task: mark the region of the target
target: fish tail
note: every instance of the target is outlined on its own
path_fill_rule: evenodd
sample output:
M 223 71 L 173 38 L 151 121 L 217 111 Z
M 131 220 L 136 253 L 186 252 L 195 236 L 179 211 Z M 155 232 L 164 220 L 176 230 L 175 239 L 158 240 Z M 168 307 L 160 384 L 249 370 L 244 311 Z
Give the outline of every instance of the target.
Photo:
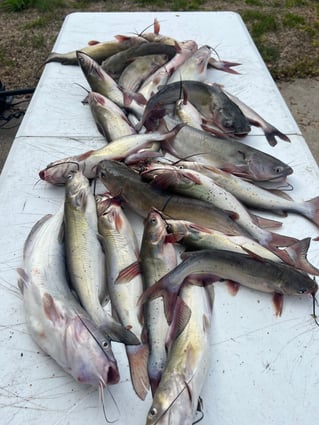
M 276 137 L 278 137 L 282 140 L 288 142 L 290 142 L 290 140 L 288 136 L 281 132 L 276 128 L 270 124 L 268 122 L 267 124 L 264 128 L 264 133 L 267 140 L 270 146 L 275 146 L 277 143 Z
M 303 214 L 315 224 L 318 226 L 319 226 L 319 196 L 317 196 L 305 202 L 305 203 L 307 207 L 307 212 Z
M 310 263 L 307 258 L 307 254 L 311 239 L 312 238 L 308 237 L 301 240 L 286 248 L 286 251 L 291 259 L 291 264 L 297 268 L 306 272 L 313 275 L 319 275 L 319 270 Z
M 141 400 L 145 399 L 149 389 L 150 385 L 147 368 L 148 357 L 149 353 L 149 349 L 147 344 L 140 344 L 136 346 L 130 346 L 126 347 L 126 350 L 129 363 L 132 384 L 136 393 Z

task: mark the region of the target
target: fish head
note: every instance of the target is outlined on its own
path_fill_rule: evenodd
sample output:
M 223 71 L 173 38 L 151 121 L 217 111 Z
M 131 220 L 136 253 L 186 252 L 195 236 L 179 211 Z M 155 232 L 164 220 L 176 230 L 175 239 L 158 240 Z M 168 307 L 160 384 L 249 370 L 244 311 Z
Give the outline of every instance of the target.
M 164 241 L 167 234 L 167 229 L 166 231 L 167 226 L 165 221 L 163 218 L 161 213 L 156 209 L 152 208 L 144 222 L 144 235 L 148 238 L 145 240 L 153 245 L 157 245 Z
M 123 226 L 125 225 L 123 221 L 123 215 L 121 206 L 121 202 L 118 197 L 114 197 L 108 192 L 104 194 L 96 196 L 96 207 L 99 223 L 105 228 L 112 229 L 116 229 L 119 233 Z
M 242 137 L 246 135 L 250 132 L 251 128 L 249 123 L 247 119 L 237 105 L 233 104 L 231 105 L 224 105 L 218 109 L 217 113 L 215 114 L 217 126 L 221 129 L 226 133 Z
M 171 379 L 169 381 L 169 387 L 160 385 L 154 395 L 153 403 L 148 413 L 147 418 L 146 425 L 167 425 L 171 424 L 178 425 L 191 425 L 193 422 L 193 403 L 188 385 L 184 382 L 181 376 L 177 377 L 176 375 Z M 176 377 L 176 381 L 172 380 Z
M 80 166 L 77 161 L 69 160 L 63 160 L 61 161 L 56 161 L 50 164 L 44 169 L 39 172 L 39 177 L 43 180 L 55 185 L 64 185 L 66 182 L 70 174 L 77 171 Z
M 284 182 L 287 176 L 293 173 L 293 169 L 288 165 L 284 163 L 278 159 L 270 155 L 264 154 L 260 155 L 260 153 L 256 152 L 251 152 L 247 157 L 244 153 L 246 164 L 247 164 L 249 176 L 253 177 L 253 180 L 260 181 L 266 181 L 264 182 L 272 181 L 275 183 L 279 183 Z
M 107 385 L 112 385 L 118 383 L 120 378 L 117 363 L 113 353 L 110 340 L 96 328 L 89 318 L 78 315 L 69 320 L 66 332 L 67 337 L 64 339 L 66 346 L 66 350 L 72 376 L 79 382 L 97 387 L 104 387 Z
M 71 170 L 65 174 L 65 189 L 67 198 L 73 198 L 76 205 L 82 205 L 84 198 L 85 194 L 89 191 L 90 185 L 89 181 L 84 175 L 80 169 L 75 170 Z

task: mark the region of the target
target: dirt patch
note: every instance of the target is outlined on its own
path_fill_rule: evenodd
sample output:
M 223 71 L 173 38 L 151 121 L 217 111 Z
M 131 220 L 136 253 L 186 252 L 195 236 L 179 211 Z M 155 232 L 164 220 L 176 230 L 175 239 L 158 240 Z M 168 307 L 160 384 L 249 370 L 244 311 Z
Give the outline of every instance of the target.
M 200 10 L 226 10 L 240 13 L 253 37 L 255 42 L 261 53 L 267 66 L 275 79 L 286 79 L 299 77 L 319 76 L 319 7 L 317 1 L 300 1 L 294 0 L 269 1 L 266 6 L 262 6 L 260 1 L 218 1 L 201 2 L 184 2 L 189 9 L 192 4 L 200 4 Z M 168 10 L 179 2 L 162 2 L 125 1 L 120 4 L 116 1 L 96 1 L 90 2 L 84 7 L 66 7 L 44 12 L 34 9 L 13 13 L 1 12 L 0 43 L 0 60 L 1 72 L 0 79 L 5 85 L 7 89 L 35 86 L 41 74 L 42 66 L 51 50 L 66 15 L 72 12 L 79 11 L 103 12 L 112 11 L 159 11 Z M 64 2 L 76 4 L 81 2 Z M 287 7 L 288 3 L 295 7 Z

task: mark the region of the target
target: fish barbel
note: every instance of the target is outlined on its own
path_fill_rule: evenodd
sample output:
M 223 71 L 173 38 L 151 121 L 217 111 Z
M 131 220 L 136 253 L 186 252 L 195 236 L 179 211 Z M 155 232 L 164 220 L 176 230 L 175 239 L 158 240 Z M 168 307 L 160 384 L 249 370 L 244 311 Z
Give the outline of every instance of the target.
M 106 278 L 108 290 L 112 306 L 120 323 L 137 337 L 139 344 L 132 346 L 126 346 L 126 351 L 129 363 L 132 383 L 136 394 L 144 401 L 149 387 L 149 382 L 147 370 L 148 345 L 142 341 L 142 333 L 143 329 L 142 322 L 143 314 L 141 305 L 138 305 L 138 301 L 143 291 L 143 285 L 141 273 L 138 264 L 138 259 L 139 251 L 136 236 L 117 199 L 112 197 L 112 194 L 107 194 L 96 196 L 96 200 L 98 219 L 98 229 L 105 256 L 107 274 Z M 121 281 L 117 280 L 120 276 Z M 125 272 L 125 278 L 122 276 Z
M 58 212 L 44 217 L 34 225 L 24 245 L 24 269 L 17 269 L 20 276 L 19 285 L 23 296 L 27 327 L 35 342 L 78 382 L 102 388 L 109 384 L 116 384 L 120 379 L 116 360 L 112 351 L 110 340 L 101 332 L 84 309 L 80 305 L 71 292 L 66 276 L 64 244 L 61 238 L 61 228 L 63 224 L 63 205 Z
M 172 309 L 181 286 L 186 278 L 191 279 L 193 283 L 205 281 L 207 283 L 212 283 L 220 280 L 220 279 L 237 283 L 243 286 L 259 291 L 273 294 L 273 299 L 277 315 L 281 315 L 283 304 L 283 295 L 293 295 L 310 294 L 314 296 L 318 288 L 318 284 L 305 273 L 298 270 L 292 266 L 283 263 L 279 263 L 264 259 L 235 252 L 213 249 L 184 253 L 182 256 L 184 259 L 177 267 L 162 278 L 154 285 L 144 292 L 140 302 L 144 302 L 162 295 L 164 297 L 165 309 L 167 313 L 168 321 L 172 319 L 173 313 Z
M 168 360 L 159 385 L 155 393 L 151 408 L 150 408 L 147 416 L 146 425 L 190 425 L 194 422 L 194 418 L 198 404 L 199 397 L 207 375 L 209 367 L 209 346 L 213 304 L 214 296 L 214 291 L 213 287 L 205 288 L 189 284 L 186 280 L 179 294 L 179 298 L 189 307 L 191 314 L 189 320 L 184 329 L 172 343 L 169 351 Z
M 171 270 L 177 265 L 177 256 L 173 244 L 166 241 L 167 236 L 166 223 L 158 210 L 152 208 L 145 220 L 140 253 L 140 259 L 144 288 L 145 290 L 152 285 Z M 144 309 L 144 327 L 146 330 L 149 347 L 148 371 L 153 396 L 160 381 L 167 359 L 167 351 L 165 345 L 169 327 L 165 317 L 164 308 L 162 299 L 158 298 L 145 304 Z
M 112 340 L 129 344 L 135 344 L 139 342 L 136 336 L 117 322 L 103 309 L 99 296 L 102 287 L 106 286 L 105 263 L 104 256 L 101 245 L 97 237 L 98 231 L 95 199 L 91 191 L 88 180 L 80 170 L 69 174 L 65 188 L 64 226 L 65 233 L 66 261 L 71 282 L 74 289 L 78 296 L 81 303 L 96 325 Z

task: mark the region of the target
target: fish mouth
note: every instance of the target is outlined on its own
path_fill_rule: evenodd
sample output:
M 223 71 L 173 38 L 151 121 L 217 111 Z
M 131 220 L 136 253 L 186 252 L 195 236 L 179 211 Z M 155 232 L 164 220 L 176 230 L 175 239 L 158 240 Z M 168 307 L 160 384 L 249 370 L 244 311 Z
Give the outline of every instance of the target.
M 118 369 L 116 365 L 111 364 L 108 369 L 107 374 L 107 382 L 105 382 L 109 385 L 113 385 L 119 383 L 120 377 Z

